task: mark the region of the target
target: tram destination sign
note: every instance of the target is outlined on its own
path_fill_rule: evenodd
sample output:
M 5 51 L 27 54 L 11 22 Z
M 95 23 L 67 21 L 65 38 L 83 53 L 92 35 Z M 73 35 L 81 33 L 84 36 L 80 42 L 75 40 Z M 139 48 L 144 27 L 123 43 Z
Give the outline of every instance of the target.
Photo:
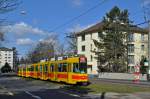
M 86 58 L 84 57 L 80 57 L 80 61 L 81 63 L 85 63 L 86 62 Z

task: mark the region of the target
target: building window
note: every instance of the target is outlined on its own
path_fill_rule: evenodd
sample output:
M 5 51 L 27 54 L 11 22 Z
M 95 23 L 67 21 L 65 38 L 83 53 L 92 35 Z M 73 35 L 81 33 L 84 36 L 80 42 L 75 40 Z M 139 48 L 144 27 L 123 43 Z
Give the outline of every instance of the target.
M 144 45 L 141 45 L 141 50 L 144 51 L 145 47 L 144 49 Z
M 90 35 L 92 40 L 92 33 Z
M 91 54 L 91 63 L 93 60 L 93 56 Z
M 134 55 L 128 55 L 128 64 L 134 64 Z
M 101 33 L 99 31 L 98 33 L 98 37 L 100 38 L 101 37 Z
M 92 52 L 92 45 L 91 43 L 90 49 Z
M 134 53 L 134 44 L 128 44 L 128 53 Z
M 82 41 L 85 41 L 85 35 L 82 35 Z
M 85 46 L 82 46 L 82 51 L 85 51 Z
M 134 34 L 133 33 L 129 33 L 128 37 L 128 41 L 133 42 L 134 40 Z
M 141 34 L 141 41 L 144 41 L 144 34 Z

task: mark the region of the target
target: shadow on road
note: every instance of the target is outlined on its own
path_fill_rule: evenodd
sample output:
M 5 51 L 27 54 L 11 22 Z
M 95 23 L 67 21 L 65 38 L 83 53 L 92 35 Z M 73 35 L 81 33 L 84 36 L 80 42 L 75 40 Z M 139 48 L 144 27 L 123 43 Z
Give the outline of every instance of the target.
M 105 99 L 105 96 L 106 92 L 102 92 L 100 99 Z
M 88 88 L 85 86 L 81 86 L 69 85 L 65 85 L 67 86 L 63 86 L 59 88 L 53 89 L 45 89 L 35 90 L 33 91 L 29 90 L 19 91 L 12 96 L 7 94 L 0 95 L 0 99 L 36 99 L 33 97 L 41 97 L 38 99 L 50 99 L 51 96 L 52 98 L 53 99 L 60 99 L 58 98 L 65 99 L 105 99 L 105 92 L 102 92 L 102 94 L 96 97 L 93 95 L 89 95 L 89 92 L 94 92 L 89 88 Z
M 17 75 L 17 73 L 13 72 L 9 72 L 11 73 L 0 73 L 0 77 L 16 77 Z

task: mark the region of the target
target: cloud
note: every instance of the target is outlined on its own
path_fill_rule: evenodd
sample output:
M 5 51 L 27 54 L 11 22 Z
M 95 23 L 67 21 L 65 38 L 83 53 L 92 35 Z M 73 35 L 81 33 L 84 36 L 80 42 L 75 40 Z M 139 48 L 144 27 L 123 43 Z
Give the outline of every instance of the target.
M 54 34 L 50 34 L 44 39 L 39 39 L 39 42 L 44 43 L 55 45 L 57 44 L 58 39 L 58 35 Z
M 2 30 L 3 31 L 9 33 L 13 33 L 18 36 L 22 36 L 26 34 L 30 34 L 41 35 L 45 35 L 48 33 L 44 31 L 39 29 L 40 28 L 35 28 L 30 25 L 27 24 L 23 22 L 19 22 L 21 23 L 17 23 L 13 25 L 4 26 Z
M 149 6 L 150 4 L 150 0 L 143 0 L 143 5 L 145 6 Z
M 24 45 L 22 46 L 27 45 L 33 45 L 34 43 L 34 41 L 29 38 L 20 38 L 16 40 L 16 44 L 19 45 Z
M 82 3 L 82 0 L 72 0 L 72 2 L 75 6 L 79 6 L 82 5 L 83 1 Z
M 78 24 L 76 25 L 71 28 L 67 29 L 68 32 L 79 32 L 92 26 L 93 25 L 95 24 L 91 24 L 84 26 L 80 26 L 82 25 Z

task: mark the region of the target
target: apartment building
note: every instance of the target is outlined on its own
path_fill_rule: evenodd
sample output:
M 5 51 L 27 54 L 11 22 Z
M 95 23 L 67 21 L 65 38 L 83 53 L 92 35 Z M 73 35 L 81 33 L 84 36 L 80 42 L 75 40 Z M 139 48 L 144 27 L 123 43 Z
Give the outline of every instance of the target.
M 12 69 L 13 67 L 13 49 L 6 48 L 4 47 L 0 47 L 0 69 L 4 66 L 6 62 L 11 66 Z
M 94 39 L 98 41 L 100 41 L 100 31 L 104 32 L 102 29 L 104 24 L 101 22 L 100 22 L 82 31 L 77 33 L 77 46 L 78 54 L 83 54 L 87 57 L 88 71 L 89 74 L 97 74 L 97 67 L 98 63 L 96 58 L 94 58 L 98 56 L 97 55 L 91 51 L 98 51 L 97 47 L 95 47 L 93 40 Z M 130 72 L 134 71 L 134 66 L 137 64 L 139 64 L 142 56 L 148 57 L 148 31 L 142 28 L 136 26 L 133 26 L 128 28 L 129 31 L 130 29 L 130 33 L 127 40 L 128 40 L 128 68 L 129 72 Z M 126 30 L 122 31 L 125 32 Z

